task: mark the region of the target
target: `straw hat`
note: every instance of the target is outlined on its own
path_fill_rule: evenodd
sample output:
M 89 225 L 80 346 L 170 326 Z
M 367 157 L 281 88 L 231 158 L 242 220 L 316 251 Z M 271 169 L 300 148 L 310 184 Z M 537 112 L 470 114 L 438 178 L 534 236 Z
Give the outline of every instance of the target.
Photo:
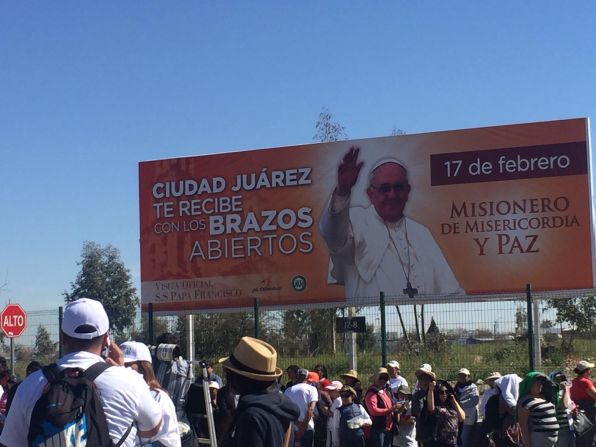
M 345 385 L 340 389 L 340 393 L 348 393 L 353 394 L 351 395 L 355 397 L 357 396 L 357 392 L 351 386 Z
M 356 380 L 359 380 L 357 371 L 352 369 L 345 373 L 340 375 L 340 377 L 344 378 L 347 377 L 352 378 Z
M 495 380 L 503 376 L 498 372 L 492 372 L 485 378 L 485 382 L 491 380 Z
M 273 381 L 282 375 L 283 371 L 276 365 L 277 359 L 277 353 L 274 347 L 264 341 L 250 337 L 242 337 L 230 356 L 219 360 L 223 367 L 240 375 L 258 381 Z
M 388 370 L 384 367 L 380 367 L 374 375 L 370 377 L 371 382 L 375 382 L 375 381 L 379 380 L 380 376 L 383 375 L 389 376 Z
M 432 372 L 431 366 L 428 364 L 422 364 L 415 372 L 416 377 L 418 378 L 422 375 L 426 375 L 430 377 L 434 380 L 436 379 L 436 375 Z

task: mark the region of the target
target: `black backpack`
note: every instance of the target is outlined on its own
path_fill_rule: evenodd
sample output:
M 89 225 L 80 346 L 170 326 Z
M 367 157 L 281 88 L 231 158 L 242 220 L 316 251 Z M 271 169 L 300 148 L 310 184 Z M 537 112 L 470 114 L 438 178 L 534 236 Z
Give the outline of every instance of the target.
M 496 430 L 500 429 L 501 425 L 501 417 L 499 413 L 499 401 L 501 397 L 500 392 L 491 396 L 490 396 L 486 403 L 485 408 L 484 424 L 491 430 Z
M 55 363 L 42 368 L 43 373 L 48 381 L 43 393 L 34 406 L 31 417 L 28 436 L 28 446 L 49 445 L 71 445 L 95 447 L 115 447 L 108 433 L 107 423 L 100 398 L 96 391 L 94 380 L 110 366 L 104 362 L 97 362 L 85 371 L 79 368 L 60 369 Z M 116 446 L 120 446 L 129 434 L 132 428 L 132 423 Z

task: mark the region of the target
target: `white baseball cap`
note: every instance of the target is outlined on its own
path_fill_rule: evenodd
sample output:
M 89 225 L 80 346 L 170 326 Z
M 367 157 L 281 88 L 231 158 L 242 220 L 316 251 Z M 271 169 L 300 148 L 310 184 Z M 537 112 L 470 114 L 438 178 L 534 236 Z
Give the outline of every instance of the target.
M 594 367 L 594 363 L 591 363 L 585 360 L 582 360 L 578 362 L 575 369 L 576 369 L 579 374 L 587 369 L 595 368 Z
M 124 356 L 124 362 L 127 363 L 139 361 L 144 361 L 151 362 L 152 360 L 150 352 L 148 347 L 144 343 L 132 341 L 128 341 L 121 344 L 120 347 L 123 352 Z
M 66 305 L 64 312 L 61 331 L 72 338 L 89 340 L 105 334 L 109 329 L 109 319 L 102 304 L 98 301 L 87 298 L 80 298 Z
M 465 368 L 461 368 L 458 372 L 458 374 L 463 374 L 467 376 L 470 376 L 470 372 L 469 369 Z
M 400 369 L 400 367 L 399 362 L 395 360 L 392 360 L 388 362 L 386 366 L 388 366 L 394 368 Z

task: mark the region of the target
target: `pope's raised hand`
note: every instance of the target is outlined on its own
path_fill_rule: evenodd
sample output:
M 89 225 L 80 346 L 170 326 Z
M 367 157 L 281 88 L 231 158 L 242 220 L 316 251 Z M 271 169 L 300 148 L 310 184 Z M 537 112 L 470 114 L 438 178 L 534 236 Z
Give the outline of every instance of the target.
M 338 180 L 336 189 L 336 193 L 341 196 L 346 196 L 350 194 L 352 188 L 358 179 L 360 171 L 363 165 L 363 161 L 358 161 L 359 148 L 354 146 L 349 149 L 349 150 L 344 156 L 338 167 Z

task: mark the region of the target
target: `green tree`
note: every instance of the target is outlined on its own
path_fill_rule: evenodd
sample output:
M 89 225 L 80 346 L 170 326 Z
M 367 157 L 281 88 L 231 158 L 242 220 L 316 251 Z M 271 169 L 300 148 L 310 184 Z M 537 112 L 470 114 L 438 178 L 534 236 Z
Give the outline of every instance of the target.
M 126 328 L 132 326 L 139 302 L 136 294 L 136 290 L 132 285 L 131 275 L 121 259 L 119 250 L 109 244 L 104 247 L 94 242 L 85 242 L 82 250 L 81 261 L 77 263 L 82 267 L 74 282 L 70 284 L 71 292 L 64 292 L 65 302 L 70 302 L 82 297 L 86 297 L 100 301 L 103 305 L 110 320 L 110 328 L 115 332 L 116 336 L 120 336 Z
M 528 328 L 527 313 L 523 306 L 517 306 L 515 313 L 515 336 L 526 336 L 527 334 Z
M 54 357 L 56 349 L 56 343 L 52 341 L 49 331 L 43 326 L 39 325 L 36 333 L 34 349 L 33 353 L 35 357 L 39 357 L 44 358 Z
M 444 334 L 440 332 L 439 328 L 435 321 L 433 317 L 431 317 L 431 321 L 428 329 L 426 333 L 426 348 L 433 352 L 444 354 L 446 354 L 450 346 L 449 345 Z
M 557 310 L 556 321 L 560 323 L 566 323 L 573 327 L 576 332 L 580 334 L 592 334 L 596 328 L 596 296 L 587 296 L 565 299 L 554 299 L 548 300 L 548 306 Z

